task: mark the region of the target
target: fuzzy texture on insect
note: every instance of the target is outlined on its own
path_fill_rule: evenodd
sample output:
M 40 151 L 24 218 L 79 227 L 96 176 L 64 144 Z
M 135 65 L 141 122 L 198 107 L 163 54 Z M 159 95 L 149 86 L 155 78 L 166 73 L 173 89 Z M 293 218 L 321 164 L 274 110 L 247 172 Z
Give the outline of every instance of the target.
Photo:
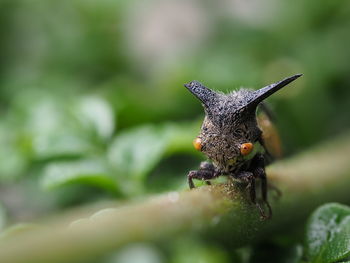
M 214 91 L 202 85 L 201 83 L 194 81 L 184 85 L 187 89 L 201 101 L 205 111 L 205 116 L 199 136 L 193 142 L 195 148 L 205 154 L 211 162 L 202 162 L 198 170 L 190 171 L 188 175 L 189 188 L 194 188 L 193 179 L 203 180 L 210 185 L 210 180 L 218 177 L 222 175 L 226 175 L 247 183 L 251 201 L 256 205 L 263 219 L 270 218 L 272 214 L 272 210 L 268 200 L 267 178 L 265 172 L 265 161 L 269 154 L 264 139 L 264 135 L 258 124 L 256 116 L 257 107 L 268 97 L 280 89 L 301 76 L 303 74 L 298 74 L 257 90 L 242 89 L 226 94 Z M 255 183 L 257 179 L 261 179 L 261 184 L 262 205 L 257 200 Z M 262 204 L 267 206 L 267 214 L 266 212 Z

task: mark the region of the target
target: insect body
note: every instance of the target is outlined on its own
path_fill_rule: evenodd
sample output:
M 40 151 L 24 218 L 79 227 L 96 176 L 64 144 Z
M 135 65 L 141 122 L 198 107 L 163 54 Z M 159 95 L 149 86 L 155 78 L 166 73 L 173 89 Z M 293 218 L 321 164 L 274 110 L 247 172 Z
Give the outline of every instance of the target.
M 246 89 L 242 89 L 228 94 L 219 93 L 207 88 L 197 81 L 192 81 L 184 86 L 201 101 L 205 111 L 205 116 L 199 136 L 193 142 L 195 148 L 201 151 L 209 158 L 211 162 L 202 162 L 198 170 L 190 171 L 188 175 L 188 181 L 190 188 L 194 188 L 193 178 L 203 180 L 210 184 L 210 180 L 222 175 L 232 176 L 233 178 L 241 180 L 247 183 L 251 200 L 258 208 L 262 217 L 267 218 L 271 217 L 272 211 L 267 198 L 267 181 L 265 171 L 265 161 L 267 154 L 262 132 L 258 125 L 256 117 L 256 109 L 261 102 L 272 94 L 296 79 L 302 75 L 298 74 L 255 91 Z M 268 215 L 265 214 L 264 210 L 256 200 L 255 180 L 260 178 L 261 182 L 262 199 L 268 209 Z

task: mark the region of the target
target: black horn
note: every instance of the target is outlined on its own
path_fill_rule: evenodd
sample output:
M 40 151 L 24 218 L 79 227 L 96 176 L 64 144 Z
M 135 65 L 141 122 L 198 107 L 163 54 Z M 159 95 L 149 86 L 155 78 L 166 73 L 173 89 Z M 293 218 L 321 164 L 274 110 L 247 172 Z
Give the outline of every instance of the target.
M 251 101 L 249 101 L 249 104 L 257 105 L 265 99 L 283 87 L 287 85 L 292 82 L 298 78 L 302 76 L 302 74 L 297 74 L 290 77 L 284 79 L 280 81 L 267 86 L 253 92 Z
M 202 85 L 200 82 L 196 81 L 191 81 L 190 83 L 186 84 L 183 85 L 202 102 L 206 109 L 209 109 L 217 102 L 218 98 L 218 93 Z

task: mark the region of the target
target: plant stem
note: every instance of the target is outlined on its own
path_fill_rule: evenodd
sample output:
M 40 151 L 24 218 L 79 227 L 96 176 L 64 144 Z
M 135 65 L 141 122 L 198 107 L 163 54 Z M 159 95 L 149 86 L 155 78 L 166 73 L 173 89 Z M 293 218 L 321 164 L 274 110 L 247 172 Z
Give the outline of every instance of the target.
M 229 240 L 231 247 L 240 247 L 248 242 L 257 240 L 278 232 L 282 228 L 295 225 L 306 217 L 317 206 L 325 202 L 350 202 L 350 133 L 321 146 L 289 159 L 275 163 L 267 169 L 269 181 L 279 188 L 283 193 L 282 197 L 277 201 L 270 197 L 274 214 L 271 220 L 261 221 L 256 208 L 249 201 L 244 190 L 234 183 L 220 184 L 182 192 L 172 192 L 162 195 L 149 198 L 145 201 L 116 206 L 110 209 L 104 209 L 67 227 L 67 216 L 58 216 L 53 222 L 45 223 L 45 227 L 26 232 L 4 239 L 0 243 L 0 259 L 1 263 L 34 262 L 75 262 L 92 258 L 114 250 L 123 245 L 133 242 L 161 240 L 171 239 L 175 235 L 185 234 L 189 231 L 208 233 L 216 238 Z M 73 211 L 68 218 L 77 217 L 77 212 Z

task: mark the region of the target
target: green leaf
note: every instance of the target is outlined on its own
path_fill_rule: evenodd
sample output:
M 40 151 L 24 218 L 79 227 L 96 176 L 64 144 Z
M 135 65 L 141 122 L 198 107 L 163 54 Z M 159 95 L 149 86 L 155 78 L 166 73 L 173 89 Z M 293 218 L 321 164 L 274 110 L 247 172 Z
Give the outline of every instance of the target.
M 33 150 L 35 155 L 35 159 L 40 160 L 45 160 L 54 159 L 62 157 L 79 157 L 91 152 L 92 150 L 91 144 L 85 139 L 71 131 L 56 131 L 55 133 L 45 134 L 38 134 L 34 137 L 33 144 Z
M 168 145 L 168 134 L 164 133 L 164 129 L 152 126 L 145 126 L 133 129 L 118 135 L 110 147 L 108 155 L 110 162 L 117 171 L 126 177 L 131 177 L 138 180 L 143 179 L 147 173 L 151 170 L 162 157 Z
M 119 134 L 112 143 L 108 151 L 108 159 L 111 165 L 118 174 L 119 180 L 123 180 L 122 187 L 124 192 L 130 194 L 136 194 L 143 190 L 143 182 L 146 177 L 157 165 L 163 158 L 176 153 L 191 153 L 196 155 L 199 153 L 193 149 L 192 141 L 195 136 L 199 126 L 197 122 L 185 123 L 180 124 L 168 123 L 161 125 L 146 125 L 129 130 Z
M 113 177 L 109 176 L 108 167 L 104 162 L 97 160 L 78 160 L 80 161 L 60 162 L 51 163 L 45 167 L 41 180 L 41 184 L 44 189 L 49 190 L 57 188 L 65 185 L 74 184 L 86 184 L 105 189 L 106 190 L 114 192 L 117 192 L 117 184 Z
M 156 126 L 148 125 L 132 129 L 124 132 L 118 135 L 113 142 L 110 147 L 108 155 L 111 163 L 119 172 L 123 173 L 127 176 L 131 176 L 138 179 L 143 179 L 148 172 L 159 162 L 164 155 L 182 152 L 191 152 L 196 155 L 197 153 L 192 146 L 192 141 L 196 133 L 195 132 L 193 123 L 185 124 L 177 124 L 167 123 L 167 124 Z
M 15 103 L 7 117 L 12 125 L 10 136 L 15 131 L 15 139 L 21 151 L 31 160 L 45 161 L 58 158 L 82 157 L 105 149 L 105 142 L 110 139 L 114 131 L 114 112 L 106 100 L 96 96 L 77 96 L 73 94 L 63 94 L 59 92 L 55 92 L 51 94 L 43 91 L 31 92 L 29 92 L 16 97 Z
M 0 181 L 12 180 L 19 176 L 27 167 L 27 163 L 24 157 L 21 153 L 17 146 L 16 138 L 14 132 L 8 127 L 0 125 L 0 146 L 1 144 L 0 151 Z
M 101 98 L 92 96 L 87 96 L 80 99 L 77 103 L 74 108 L 74 113 L 79 120 L 86 128 L 95 130 L 99 137 L 105 139 L 109 139 L 112 135 L 114 131 L 114 127 L 115 125 L 114 120 L 114 116 L 113 111 L 111 107 L 106 101 Z
M 196 120 L 196 121 L 188 123 L 173 124 L 171 123 L 167 124 L 164 128 L 166 133 L 168 133 L 168 145 L 167 152 L 168 154 L 181 153 L 190 153 L 194 155 L 198 155 L 198 152 L 202 157 L 202 154 L 195 150 L 192 143 L 194 138 L 197 136 L 201 125 L 201 120 L 200 122 Z
M 350 207 L 335 203 L 331 203 L 319 207 L 311 216 L 308 223 L 306 237 L 306 251 L 307 257 L 311 262 L 330 263 L 345 259 L 350 255 Z
M 71 157 L 82 156 L 91 151 L 92 146 L 85 134 L 88 132 L 82 128 L 77 119 L 68 109 L 76 103 L 76 98 L 71 96 L 62 97 L 62 95 L 54 94 L 49 95 L 42 92 L 33 92 L 33 94 L 26 93 L 16 98 L 16 104 L 12 112 L 13 116 L 17 119 L 16 127 L 19 131 L 18 140 L 21 142 L 26 142 L 21 144 L 22 151 L 26 153 L 30 159 L 39 160 L 46 160 L 61 157 Z

